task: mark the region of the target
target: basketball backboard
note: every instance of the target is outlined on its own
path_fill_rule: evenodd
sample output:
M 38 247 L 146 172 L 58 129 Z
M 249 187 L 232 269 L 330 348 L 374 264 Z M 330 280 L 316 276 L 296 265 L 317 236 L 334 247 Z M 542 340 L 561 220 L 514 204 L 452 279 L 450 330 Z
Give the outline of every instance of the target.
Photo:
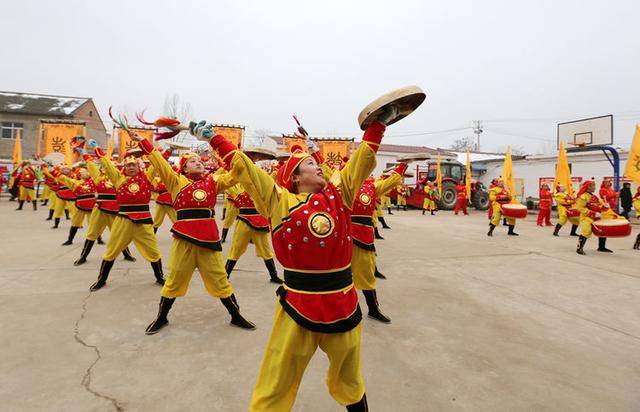
M 557 126 L 557 145 L 559 148 L 560 141 L 564 142 L 565 148 L 594 146 L 609 145 L 613 144 L 613 115 L 602 116 L 560 123 Z

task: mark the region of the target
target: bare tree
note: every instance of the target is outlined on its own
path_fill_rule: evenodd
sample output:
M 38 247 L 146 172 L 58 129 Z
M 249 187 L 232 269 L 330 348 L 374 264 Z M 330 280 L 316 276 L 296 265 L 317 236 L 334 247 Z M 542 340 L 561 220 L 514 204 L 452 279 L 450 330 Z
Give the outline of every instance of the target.
M 256 141 L 258 146 L 262 146 L 266 138 L 273 134 L 271 130 L 269 129 L 264 128 L 260 128 L 258 129 L 254 129 L 251 136 Z
M 474 149 L 475 145 L 475 143 L 474 138 L 470 137 L 466 137 L 458 138 L 451 144 L 449 148 L 456 151 L 466 151 L 467 149 L 472 150 Z
M 190 103 L 186 102 L 182 102 L 178 94 L 174 92 L 174 94 L 170 96 L 166 96 L 163 108 L 163 115 L 165 116 L 174 117 L 184 122 L 190 121 L 192 116 L 192 109 Z
M 523 156 L 527 154 L 523 146 L 515 146 L 511 145 L 510 147 L 511 155 L 516 156 Z M 498 147 L 496 151 L 498 153 L 506 153 L 507 148 L 506 144 L 502 146 Z

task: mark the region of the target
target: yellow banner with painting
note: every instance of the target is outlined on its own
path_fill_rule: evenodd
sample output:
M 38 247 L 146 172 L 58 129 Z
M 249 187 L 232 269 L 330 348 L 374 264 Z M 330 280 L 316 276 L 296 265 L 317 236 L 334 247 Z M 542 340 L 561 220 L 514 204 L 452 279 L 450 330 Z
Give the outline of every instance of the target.
M 52 153 L 58 153 L 65 154 L 65 144 L 69 143 L 75 136 L 84 135 L 85 129 L 85 124 L 59 123 L 42 123 L 41 126 L 44 137 L 44 152 L 40 155 L 45 156 Z M 78 153 L 71 153 L 72 162 L 77 162 L 79 157 Z
M 138 148 L 138 144 L 130 138 L 129 134 L 123 129 L 118 127 L 116 128 L 118 137 L 118 146 L 119 144 L 118 158 L 122 159 L 127 151 Z M 130 129 L 135 131 L 142 137 L 152 142 L 153 144 L 153 129 L 139 128 L 133 127 Z
M 242 148 L 244 133 L 244 127 L 238 126 L 218 125 L 214 125 L 214 129 L 216 134 L 220 134 L 221 135 L 235 144 L 238 148 Z

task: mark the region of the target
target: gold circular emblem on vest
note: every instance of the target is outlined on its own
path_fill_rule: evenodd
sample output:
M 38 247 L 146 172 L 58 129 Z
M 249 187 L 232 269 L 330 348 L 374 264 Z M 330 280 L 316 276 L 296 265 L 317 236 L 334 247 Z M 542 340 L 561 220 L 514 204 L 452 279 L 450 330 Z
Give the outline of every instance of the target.
M 192 195 L 194 200 L 200 202 L 204 201 L 207 197 L 207 192 L 201 189 L 198 189 L 194 191 Z
M 137 193 L 140 189 L 140 187 L 137 183 L 133 183 L 128 186 L 128 188 L 129 192 L 133 193 Z
M 360 196 L 360 201 L 363 205 L 368 206 L 371 202 L 371 198 L 368 194 L 364 193 L 363 192 Z
M 312 234 L 316 237 L 320 238 L 324 238 L 330 235 L 333 231 L 335 227 L 334 221 L 331 216 L 323 212 L 317 212 L 312 214 L 308 221 L 308 227 Z
M 106 181 L 104 184 L 105 187 L 108 188 L 113 188 L 113 183 L 112 185 L 111 181 Z

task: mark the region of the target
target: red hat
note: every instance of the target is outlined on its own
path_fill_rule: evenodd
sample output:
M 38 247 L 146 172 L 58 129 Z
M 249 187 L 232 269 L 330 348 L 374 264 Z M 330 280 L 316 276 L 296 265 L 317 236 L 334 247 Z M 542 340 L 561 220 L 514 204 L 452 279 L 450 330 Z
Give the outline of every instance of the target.
M 298 145 L 292 145 L 291 150 L 291 155 L 285 162 L 283 166 L 279 168 L 277 176 L 277 183 L 291 192 L 295 189 L 291 178 L 294 172 L 302 161 L 309 157 L 311 157 L 308 153 L 304 151 L 302 147 Z
M 577 194 L 577 197 L 579 197 L 587 191 L 587 186 L 588 188 L 589 184 L 595 184 L 595 181 L 593 180 L 585 180 L 587 181 L 583 182 Z
M 198 154 L 191 152 L 187 152 L 182 155 L 181 156 L 179 162 L 179 168 L 180 172 L 182 172 L 184 168 L 184 167 L 189 159 L 194 157 L 200 159 L 200 157 Z

